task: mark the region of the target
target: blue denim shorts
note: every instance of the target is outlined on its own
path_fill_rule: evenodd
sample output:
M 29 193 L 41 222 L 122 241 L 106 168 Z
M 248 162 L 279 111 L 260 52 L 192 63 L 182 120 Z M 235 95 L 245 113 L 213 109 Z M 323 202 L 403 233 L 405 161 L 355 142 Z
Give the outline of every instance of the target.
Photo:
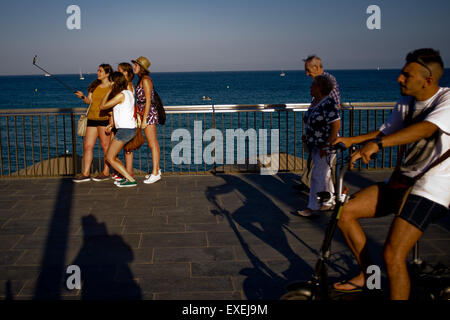
M 114 139 L 115 139 L 126 144 L 127 143 L 131 140 L 133 139 L 136 134 L 136 130 L 135 128 L 131 129 L 125 128 L 119 128 L 116 133 L 114 137 Z

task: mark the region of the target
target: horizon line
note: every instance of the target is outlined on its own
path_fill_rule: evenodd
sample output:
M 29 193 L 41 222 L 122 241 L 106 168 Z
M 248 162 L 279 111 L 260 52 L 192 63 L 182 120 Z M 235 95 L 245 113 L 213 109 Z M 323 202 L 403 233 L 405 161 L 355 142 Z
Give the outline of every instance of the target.
M 168 73 L 215 73 L 238 72 L 281 72 L 281 71 L 285 72 L 292 71 L 296 72 L 299 71 L 304 72 L 304 69 L 268 69 L 266 70 L 226 70 L 194 71 L 196 70 L 190 71 L 156 71 L 150 72 L 150 74 L 155 73 L 155 74 Z M 345 68 L 324 68 L 325 71 L 366 71 L 368 70 L 373 71 L 378 69 L 376 68 L 353 68 L 349 69 Z M 0 74 L 0 77 L 15 76 L 35 76 L 44 75 L 44 73 L 34 73 L 32 74 Z M 53 75 L 79 75 L 79 73 L 53 73 Z M 388 70 L 401 70 L 401 68 L 380 68 L 379 71 Z M 96 71 L 92 72 L 85 72 L 82 74 L 95 74 Z M 444 68 L 444 70 L 450 69 L 450 68 Z

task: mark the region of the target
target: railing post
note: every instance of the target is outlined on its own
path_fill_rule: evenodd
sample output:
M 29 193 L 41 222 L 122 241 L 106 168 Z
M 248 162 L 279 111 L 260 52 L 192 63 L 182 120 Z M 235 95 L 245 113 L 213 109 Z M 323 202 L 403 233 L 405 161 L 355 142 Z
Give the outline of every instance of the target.
M 2 119 L 0 116 L 0 176 L 3 176 L 3 151 L 2 142 L 1 127 L 2 129 L 1 123 L 1 119 Z
M 350 127 L 349 134 L 352 138 L 354 135 L 354 108 L 352 104 L 350 102 Z
M 215 134 L 212 139 L 214 139 L 214 144 L 213 155 L 214 159 L 213 166 L 213 175 L 216 175 L 217 171 L 216 166 L 216 139 Z M 214 129 L 214 133 L 216 128 L 215 121 L 215 112 L 214 103 L 212 100 L 212 128 Z
M 78 171 L 77 164 L 76 144 L 76 140 L 75 123 L 75 118 L 73 113 L 71 113 L 71 124 L 72 142 L 72 157 L 73 175 L 76 175 Z

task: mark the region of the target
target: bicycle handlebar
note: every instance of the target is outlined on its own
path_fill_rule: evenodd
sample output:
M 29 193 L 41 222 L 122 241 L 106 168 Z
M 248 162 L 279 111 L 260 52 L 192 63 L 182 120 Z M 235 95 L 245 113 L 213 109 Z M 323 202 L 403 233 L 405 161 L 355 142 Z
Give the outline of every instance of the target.
M 336 177 L 335 182 L 335 193 L 338 197 L 338 198 L 342 195 L 343 191 L 343 183 L 344 177 L 347 172 L 350 168 L 351 164 L 351 156 L 356 150 L 356 146 L 351 146 L 350 154 L 348 157 L 348 161 L 342 163 L 342 165 L 336 167 L 335 176 Z M 334 145 L 328 146 L 322 149 L 328 152 L 336 154 L 340 152 L 341 154 L 348 148 L 341 142 Z M 376 153 L 375 153 L 371 155 L 371 159 L 376 159 Z

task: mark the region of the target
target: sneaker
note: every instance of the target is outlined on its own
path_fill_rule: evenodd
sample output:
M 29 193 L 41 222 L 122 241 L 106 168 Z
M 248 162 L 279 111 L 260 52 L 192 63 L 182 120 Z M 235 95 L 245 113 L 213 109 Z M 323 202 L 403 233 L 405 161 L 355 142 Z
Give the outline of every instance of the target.
M 160 180 L 161 178 L 161 174 L 156 175 L 158 176 L 150 175 L 147 179 L 143 181 L 146 184 L 151 184 L 156 182 Z
M 73 181 L 73 182 L 77 183 L 90 181 L 91 179 L 91 177 L 89 176 L 85 176 L 82 174 L 80 174 L 76 176 L 72 179 Z
M 114 181 L 114 184 L 117 185 L 127 181 L 127 179 L 123 178 L 122 179 Z
M 120 180 L 124 179 L 122 176 L 116 173 L 115 172 L 112 176 L 112 179 L 116 181 L 120 181 Z
M 145 179 L 149 179 L 151 175 L 152 174 L 147 174 L 145 177 Z M 161 172 L 161 168 L 160 170 L 159 168 L 158 175 L 161 176 L 162 170 Z
M 92 180 L 98 182 L 105 181 L 110 179 L 110 176 L 109 175 L 107 176 L 102 173 L 101 173 L 96 176 L 92 178 Z
M 135 181 L 132 182 L 128 180 L 125 180 L 124 182 L 116 184 L 117 187 L 135 187 L 137 186 L 137 182 Z

